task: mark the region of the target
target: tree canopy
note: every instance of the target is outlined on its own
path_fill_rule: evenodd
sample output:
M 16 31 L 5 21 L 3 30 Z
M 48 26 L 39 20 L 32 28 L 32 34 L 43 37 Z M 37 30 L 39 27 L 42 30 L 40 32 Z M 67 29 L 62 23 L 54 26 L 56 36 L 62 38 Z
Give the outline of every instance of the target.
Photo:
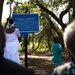
M 42 28 L 37 34 L 33 34 L 31 35 L 30 33 L 29 38 L 30 41 L 34 41 L 33 45 L 34 44 L 36 44 L 35 48 L 33 49 L 36 49 L 42 46 L 42 47 L 44 46 L 46 48 L 50 48 L 52 43 L 53 43 L 52 40 L 52 39 L 55 35 L 59 35 L 61 37 L 62 41 L 62 46 L 63 44 L 63 33 L 65 28 L 75 17 L 75 0 L 30 0 L 27 2 L 25 1 L 24 3 L 20 1 L 19 3 L 19 1 L 11 0 L 7 0 L 7 4 L 10 4 L 10 10 L 13 10 L 13 13 L 38 13 L 39 15 L 39 26 L 43 27 Z M 3 0 L 0 1 L 1 2 L 2 2 L 1 4 L 5 1 Z M 1 8 L 0 10 L 2 10 L 2 6 L 0 6 Z M 11 11 L 9 15 L 10 17 L 11 15 Z M 32 37 L 35 37 L 35 39 L 32 39 Z M 14 5 L 12 8 L 11 6 L 14 4 Z M 63 17 L 67 16 L 66 17 L 66 18 Z M 0 15 L 2 16 L 1 13 Z M 36 39 L 36 43 L 35 41 Z M 43 46 L 42 44 L 43 42 Z M 64 22 L 65 21 L 67 22 Z

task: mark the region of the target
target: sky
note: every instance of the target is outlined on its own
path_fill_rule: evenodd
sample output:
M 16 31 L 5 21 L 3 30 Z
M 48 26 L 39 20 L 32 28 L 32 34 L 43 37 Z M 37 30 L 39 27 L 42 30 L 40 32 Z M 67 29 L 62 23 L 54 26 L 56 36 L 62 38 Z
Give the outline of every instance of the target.
M 3 10 L 2 17 L 2 21 L 5 20 L 6 20 L 6 19 L 9 15 L 10 10 L 9 9 L 9 5 L 6 5 L 6 0 L 4 1 Z
M 10 10 L 9 9 L 9 5 L 6 5 L 7 0 L 4 1 L 3 10 L 2 17 L 2 21 L 6 20 L 9 16 Z M 14 0 L 17 1 L 21 1 L 24 2 L 29 0 Z

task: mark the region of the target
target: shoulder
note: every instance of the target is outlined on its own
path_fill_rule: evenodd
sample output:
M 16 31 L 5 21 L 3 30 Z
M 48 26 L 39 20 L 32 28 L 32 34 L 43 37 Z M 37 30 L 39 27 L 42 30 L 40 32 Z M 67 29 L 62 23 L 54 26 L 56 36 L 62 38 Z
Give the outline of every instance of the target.
M 15 30 L 20 30 L 17 28 L 15 28 Z
M 52 47 L 56 47 L 60 45 L 58 43 L 54 43 L 52 46 Z
M 16 33 L 17 32 L 20 32 L 18 28 L 15 28 Z
M 61 44 L 60 43 L 56 43 L 56 46 L 61 47 Z
M 13 33 L 15 30 L 15 28 L 8 28 L 7 30 L 6 28 L 6 33 Z
M 8 67 L 8 68 L 4 68 L 4 70 L 6 70 L 7 72 L 10 71 L 10 73 L 13 73 L 14 75 L 33 75 L 33 73 L 32 73 L 31 69 L 28 68 L 26 68 L 10 60 L 7 59 L 2 59 L 1 61 L 5 62 L 3 64 L 4 66 L 3 67 Z M 8 69 L 6 70 L 6 69 Z M 7 70 L 9 70 L 7 71 Z
M 51 45 L 54 46 L 57 44 L 55 43 L 53 44 Z

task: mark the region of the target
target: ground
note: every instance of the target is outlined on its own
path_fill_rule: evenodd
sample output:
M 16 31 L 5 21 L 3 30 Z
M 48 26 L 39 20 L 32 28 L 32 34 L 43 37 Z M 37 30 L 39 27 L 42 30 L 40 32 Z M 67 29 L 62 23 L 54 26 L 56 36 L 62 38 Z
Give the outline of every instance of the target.
M 41 55 L 32 54 L 28 54 L 28 63 L 27 61 L 28 65 L 28 68 L 32 69 L 36 75 L 49 75 L 52 71 L 54 67 L 53 63 L 51 61 L 51 55 L 39 54 Z M 25 61 L 24 63 L 25 60 L 24 53 L 21 53 L 20 55 L 21 65 L 24 66 L 25 66 Z M 67 62 L 65 59 L 64 63 Z M 67 59 L 67 58 L 66 57 L 66 59 Z

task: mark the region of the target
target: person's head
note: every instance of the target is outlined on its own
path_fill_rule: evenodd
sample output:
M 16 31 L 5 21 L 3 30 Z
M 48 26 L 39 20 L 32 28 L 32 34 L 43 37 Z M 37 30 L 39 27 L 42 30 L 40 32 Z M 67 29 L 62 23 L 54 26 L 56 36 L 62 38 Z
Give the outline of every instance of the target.
M 65 29 L 63 38 L 64 40 L 64 44 L 65 46 L 69 51 L 72 56 L 75 57 L 75 19 L 73 22 L 68 25 Z
M 9 20 L 9 24 L 13 24 L 14 22 L 13 18 L 10 18 Z
M 2 26 L 0 24 L 0 53 L 2 53 L 5 46 L 5 40 L 6 42 L 5 37 L 4 31 Z
M 55 44 L 56 43 L 60 43 L 60 37 L 58 36 L 54 36 L 53 40 Z
M 10 18 L 8 22 L 9 24 L 10 29 L 11 28 L 16 26 L 15 25 L 13 18 Z

